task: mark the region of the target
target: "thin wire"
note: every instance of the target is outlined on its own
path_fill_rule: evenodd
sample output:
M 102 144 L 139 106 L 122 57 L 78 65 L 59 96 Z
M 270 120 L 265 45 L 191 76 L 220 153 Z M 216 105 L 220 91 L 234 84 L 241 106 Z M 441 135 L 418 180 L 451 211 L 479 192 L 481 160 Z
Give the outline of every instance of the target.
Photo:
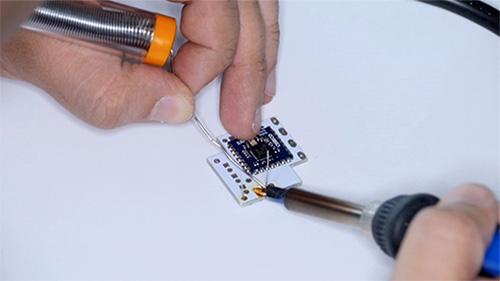
M 269 163 L 270 159 L 269 150 L 266 150 L 266 181 L 265 179 L 266 187 L 269 183 Z
M 218 148 L 222 150 L 224 150 L 223 146 L 220 143 L 213 135 L 208 128 L 197 114 L 195 113 L 192 120 L 193 120 L 193 122 L 202 132 L 208 140 Z
M 206 125 L 199 116 L 195 112 L 193 116 L 192 121 L 201 131 L 206 138 L 214 145 L 225 154 L 230 161 L 244 173 L 248 176 L 260 186 L 264 189 L 266 188 L 266 184 L 261 181 L 253 175 L 247 172 L 234 158 L 232 154 L 227 151 L 227 150 L 211 132 Z M 175 54 L 174 50 L 172 48 L 170 51 L 170 55 L 169 59 L 167 63 L 169 71 L 175 74 L 175 71 L 173 63 L 173 58 Z M 267 174 L 266 176 L 266 182 L 267 184 Z
M 235 160 L 233 155 L 223 146 L 217 138 L 215 138 L 211 132 L 198 115 L 195 113 L 193 117 L 193 122 L 200 130 L 207 139 L 225 154 L 230 161 L 244 173 L 248 176 L 254 181 L 261 187 L 265 189 L 267 185 L 253 175 L 248 172 Z
M 172 73 L 175 74 L 173 64 L 173 59 L 175 54 L 173 49 L 171 49 L 170 52 L 170 54 L 167 60 L 167 69 L 166 69 L 167 71 Z

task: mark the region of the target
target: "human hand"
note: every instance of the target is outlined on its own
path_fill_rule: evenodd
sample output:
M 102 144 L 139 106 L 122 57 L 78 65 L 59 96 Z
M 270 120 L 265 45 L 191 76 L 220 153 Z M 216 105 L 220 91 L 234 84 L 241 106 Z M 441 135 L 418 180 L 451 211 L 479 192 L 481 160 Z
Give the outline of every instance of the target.
M 135 122 L 157 121 L 168 123 L 177 123 L 189 120 L 194 113 L 194 95 L 219 75 L 223 74 L 220 102 L 220 115 L 222 123 L 231 134 L 242 139 L 251 139 L 260 128 L 260 107 L 271 100 L 275 92 L 275 69 L 279 37 L 278 24 L 278 1 L 259 0 L 253 1 L 201 1 L 176 1 L 184 4 L 180 29 L 188 41 L 179 50 L 174 60 L 175 75 L 154 67 L 123 62 L 120 58 L 102 52 L 30 32 L 19 30 L 6 41 L 2 35 L 1 69 L 3 76 L 29 82 L 43 89 L 74 114 L 90 124 L 100 128 L 113 128 Z M 14 2 L 2 0 L 2 15 L 19 11 L 19 6 L 14 8 L 5 4 Z M 4 29 L 10 25 L 3 25 L 1 34 L 8 34 Z
M 476 280 L 480 270 L 484 255 L 499 221 L 499 205 L 491 191 L 482 186 L 472 184 L 457 188 L 441 199 L 435 207 L 426 208 L 417 215 L 410 226 L 398 254 L 395 268 L 392 278 L 394 280 Z

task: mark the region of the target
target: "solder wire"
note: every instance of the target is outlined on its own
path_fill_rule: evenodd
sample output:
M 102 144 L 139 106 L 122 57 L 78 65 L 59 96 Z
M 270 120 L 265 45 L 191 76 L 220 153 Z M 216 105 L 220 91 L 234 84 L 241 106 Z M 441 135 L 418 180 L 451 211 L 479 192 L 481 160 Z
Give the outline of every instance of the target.
M 224 150 L 223 146 L 220 143 L 212 134 L 210 131 L 198 115 L 195 113 L 192 120 L 193 120 L 193 122 L 202 132 L 208 140 L 218 148 L 222 150 Z
M 266 176 L 265 185 L 267 186 L 269 183 L 269 171 L 270 159 L 269 150 L 266 150 Z
M 192 119 L 193 124 L 199 129 L 208 140 L 211 143 L 224 153 L 231 162 L 239 169 L 249 177 L 255 182 L 262 188 L 265 189 L 267 185 L 265 184 L 253 175 L 246 171 L 236 160 L 231 153 L 227 151 L 227 150 L 220 142 L 212 133 L 196 112 L 195 112 Z M 168 66 L 168 71 L 175 74 L 175 68 L 174 70 L 173 60 L 175 53 L 172 49 L 171 54 L 167 64 Z M 267 182 L 267 175 L 266 177 L 266 184 Z M 269 159 L 269 151 L 268 154 Z
M 238 163 L 234 157 L 220 142 L 217 138 L 215 138 L 211 132 L 198 115 L 195 113 L 193 117 L 193 122 L 200 130 L 207 139 L 225 154 L 230 161 L 244 173 L 248 176 L 254 181 L 262 188 L 265 189 L 267 185 L 253 175 L 248 172 Z

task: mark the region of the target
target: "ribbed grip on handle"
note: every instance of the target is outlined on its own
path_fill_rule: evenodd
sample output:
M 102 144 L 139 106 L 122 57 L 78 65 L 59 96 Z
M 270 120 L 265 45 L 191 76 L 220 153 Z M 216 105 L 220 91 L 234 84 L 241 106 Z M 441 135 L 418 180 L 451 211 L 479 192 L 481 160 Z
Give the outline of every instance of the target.
M 403 195 L 395 197 L 386 201 L 380 205 L 375 214 L 372 221 L 372 233 L 375 241 L 385 253 L 391 257 L 395 258 L 397 254 L 408 227 L 415 216 L 418 212 L 427 207 L 432 206 L 438 203 L 439 199 L 433 195 L 427 194 L 417 194 L 413 195 Z M 483 260 L 483 264 L 481 270 L 481 275 L 491 277 L 496 277 L 500 276 L 500 235 L 498 226 L 488 247 Z
M 385 253 L 391 257 L 396 257 L 398 250 L 409 225 L 412 220 L 417 213 L 424 208 L 438 203 L 439 199 L 431 194 L 416 194 L 414 195 L 403 195 L 395 197 L 386 201 L 380 205 L 375 214 L 372 221 L 372 233 L 375 241 Z

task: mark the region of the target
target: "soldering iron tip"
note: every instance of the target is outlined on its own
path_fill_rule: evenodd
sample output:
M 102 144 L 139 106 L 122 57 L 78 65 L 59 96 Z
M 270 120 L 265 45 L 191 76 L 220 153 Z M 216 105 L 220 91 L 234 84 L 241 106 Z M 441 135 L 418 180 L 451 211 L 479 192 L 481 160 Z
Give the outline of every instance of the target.
M 255 187 L 252 189 L 253 191 L 257 196 L 263 198 L 261 197 L 266 197 L 267 194 L 266 193 L 265 189 L 259 186 L 260 187 Z

